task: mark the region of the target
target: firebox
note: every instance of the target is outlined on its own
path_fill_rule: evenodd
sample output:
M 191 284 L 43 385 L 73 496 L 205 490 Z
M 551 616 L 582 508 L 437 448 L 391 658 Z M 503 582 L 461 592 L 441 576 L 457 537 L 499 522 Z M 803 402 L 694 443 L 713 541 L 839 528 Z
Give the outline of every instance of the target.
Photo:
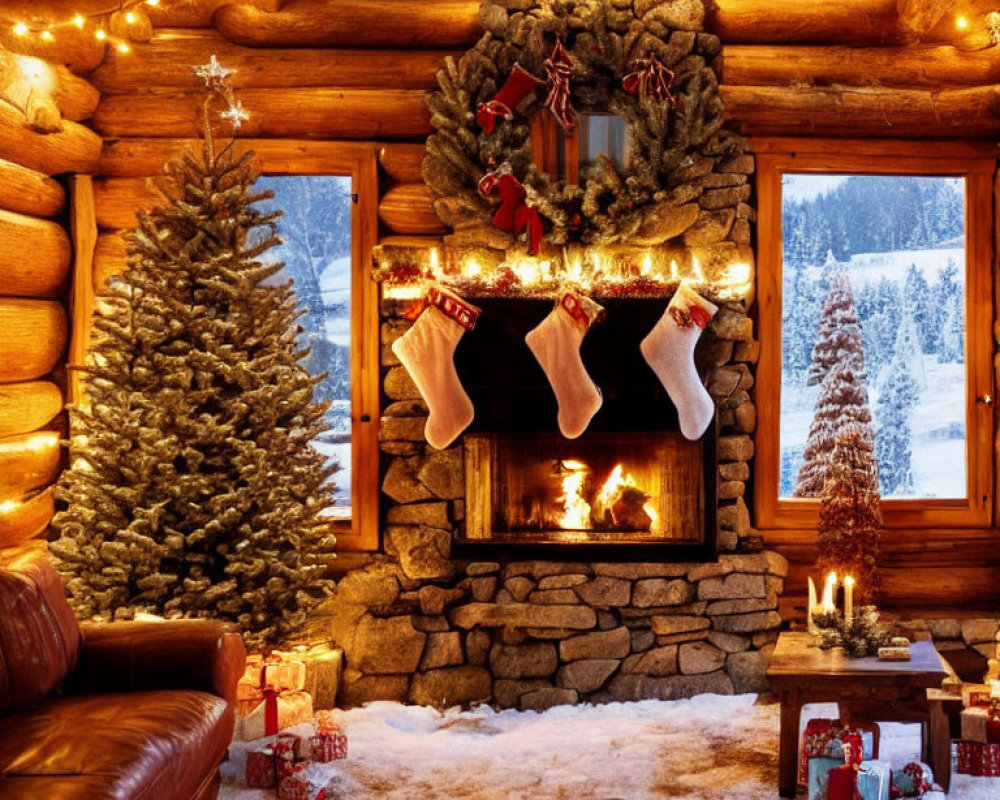
M 687 441 L 678 430 L 676 411 L 656 377 L 640 355 L 639 344 L 664 311 L 666 301 L 646 299 L 599 299 L 608 315 L 588 332 L 581 349 L 582 362 L 603 395 L 603 404 L 585 434 L 575 439 L 564 438 L 556 428 L 557 407 L 548 381 L 522 339 L 552 309 L 551 301 L 475 300 L 484 309 L 475 329 L 462 339 L 455 363 L 477 411 L 475 420 L 463 439 L 465 484 L 465 525 L 456 535 L 454 553 L 460 557 L 484 558 L 503 553 L 508 556 L 608 560 L 713 560 L 716 556 L 716 424 L 699 441 Z

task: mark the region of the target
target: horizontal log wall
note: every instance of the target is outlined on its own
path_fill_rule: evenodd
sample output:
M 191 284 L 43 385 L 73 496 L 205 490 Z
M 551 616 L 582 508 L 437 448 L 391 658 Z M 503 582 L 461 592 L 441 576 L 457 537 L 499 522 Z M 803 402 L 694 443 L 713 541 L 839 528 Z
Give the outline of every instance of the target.
M 311 158 L 322 172 L 322 146 L 348 141 L 378 148 L 380 171 L 379 219 L 382 241 L 431 242 L 443 232 L 421 178 L 422 142 L 431 128 L 421 93 L 434 86 L 434 72 L 445 56 L 461 52 L 479 37 L 478 0 L 431 0 L 406 4 L 393 0 L 356 0 L 348 4 L 311 0 L 256 0 L 234 4 L 229 0 L 193 0 L 148 10 L 157 30 L 149 43 L 136 45 L 136 59 L 111 52 L 90 78 L 104 96 L 92 124 L 106 139 L 94 187 L 99 234 L 94 261 L 94 284 L 125 267 L 127 257 L 119 231 L 133 223 L 135 208 L 153 200 L 144 179 L 159 174 L 165 160 L 196 145 L 199 85 L 189 68 L 211 52 L 239 71 L 232 77 L 251 116 L 239 146 L 256 148 L 278 172 Z M 753 143 L 758 150 L 794 147 L 780 136 L 855 137 L 926 140 L 964 139 L 975 154 L 991 153 L 1000 131 L 1000 59 L 995 48 L 973 50 L 975 36 L 957 37 L 952 18 L 933 1 L 855 0 L 810 3 L 799 0 L 714 0 L 706 24 L 724 40 L 722 93 L 732 122 L 743 132 L 771 137 Z M 912 531 L 886 541 L 886 585 L 890 603 L 956 605 L 965 597 L 982 604 L 998 597 L 999 575 L 992 530 L 960 533 Z M 767 542 L 791 559 L 790 598 L 803 589 L 806 570 L 815 560 L 813 532 L 766 532 Z M 973 0 L 975 15 L 992 10 Z
M 95 67 L 105 48 L 89 32 L 89 39 L 70 32 L 51 47 L 45 45 L 31 55 L 54 54 L 51 62 L 42 64 L 27 58 L 16 62 L 38 72 L 51 88 L 51 98 L 62 119 L 61 130 L 44 134 L 32 128 L 21 109 L 9 102 L 0 103 L 0 548 L 44 535 L 55 508 L 51 488 L 64 463 L 59 439 L 65 435 L 64 404 L 64 372 L 69 325 L 66 302 L 73 251 L 64 223 L 67 195 L 62 182 L 68 173 L 90 173 L 97 167 L 103 141 L 85 123 L 97 109 L 100 92 L 78 73 Z M 0 44 L 23 47 L 24 41 L 11 42 L 10 26 L 3 23 Z

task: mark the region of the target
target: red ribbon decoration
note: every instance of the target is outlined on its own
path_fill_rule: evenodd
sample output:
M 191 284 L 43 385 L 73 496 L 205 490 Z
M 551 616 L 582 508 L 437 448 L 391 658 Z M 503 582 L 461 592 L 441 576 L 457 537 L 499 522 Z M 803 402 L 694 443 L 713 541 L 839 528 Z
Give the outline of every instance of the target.
M 549 109 L 564 130 L 569 133 L 575 129 L 575 112 L 570 103 L 570 97 L 569 78 L 572 71 L 572 64 L 561 42 L 557 42 L 550 56 L 542 64 L 547 77 L 549 92 L 544 102 L 544 106 Z
M 643 95 L 650 94 L 660 103 L 667 99 L 673 107 L 677 107 L 680 103 L 679 99 L 670 92 L 676 77 L 675 73 L 662 65 L 654 54 L 648 59 L 641 59 L 633 62 L 633 71 L 622 78 L 622 87 L 627 93 Z
M 278 701 L 278 692 L 272 689 L 264 688 L 265 722 L 265 735 L 272 735 L 278 733 L 279 728 Z
M 526 202 L 527 193 L 523 186 L 511 173 L 509 165 L 505 164 L 496 170 L 488 173 L 478 183 L 478 190 L 488 197 L 495 191 L 502 202 L 492 218 L 493 226 L 516 235 L 526 231 L 529 239 L 528 254 L 534 256 L 538 252 L 543 231 L 541 218 L 537 209 L 528 206 Z

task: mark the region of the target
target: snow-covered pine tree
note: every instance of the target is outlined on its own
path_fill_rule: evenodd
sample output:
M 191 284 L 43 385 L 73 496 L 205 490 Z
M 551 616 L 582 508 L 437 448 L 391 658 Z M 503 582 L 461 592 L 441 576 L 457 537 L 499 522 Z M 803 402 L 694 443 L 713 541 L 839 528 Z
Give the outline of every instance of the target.
M 853 423 L 871 440 L 871 416 L 866 385 L 860 374 L 855 370 L 857 359 L 845 358 L 834 365 L 823 380 L 820 390 L 804 453 L 804 462 L 797 477 L 794 493 L 794 497 L 818 497 L 821 493 L 837 438 L 848 425 Z
M 267 285 L 282 263 L 263 264 L 259 258 L 278 243 L 274 214 L 262 214 L 253 204 L 271 195 L 252 191 L 257 172 L 252 154 L 236 157 L 231 143 L 216 152 L 206 105 L 202 161 L 188 154 L 165 165 L 164 207 L 138 215 L 138 226 L 127 234 L 129 270 L 109 283 L 97 304 L 85 378 L 89 407 L 71 409 L 72 465 L 59 482 L 56 493 L 62 507 L 53 522 L 60 536 L 50 544 L 76 614 L 82 618 L 122 619 L 143 611 L 171 617 L 207 617 L 233 621 L 253 648 L 284 642 L 305 624 L 307 611 L 330 590 L 322 558 L 333 555 L 335 540 L 319 513 L 332 504 L 331 469 L 311 444 L 322 430 L 325 406 L 312 401 L 317 381 L 299 364 L 308 351 L 300 346 L 299 306 L 289 284 Z
M 938 359 L 942 363 L 964 363 L 964 300 L 961 289 L 957 288 L 945 301 L 941 316 L 940 343 Z
M 820 313 L 817 336 L 807 376 L 807 385 L 814 385 L 822 382 L 831 369 L 838 363 L 846 360 L 861 380 L 865 379 L 862 336 L 857 312 L 850 283 L 845 271 L 828 262 L 824 269 L 828 277 L 829 287 Z
M 899 363 L 903 363 L 905 369 L 912 381 L 916 392 L 921 391 L 927 387 L 922 346 L 915 324 L 913 310 L 910 302 L 907 298 L 903 303 L 903 311 L 892 349 L 892 355 L 888 364 L 879 374 L 879 384 L 884 388 Z M 880 419 L 876 410 L 876 420 Z
M 935 346 L 933 352 L 939 353 L 939 361 L 945 362 L 951 359 L 941 357 L 941 349 L 944 344 L 944 333 L 946 326 L 948 313 L 952 306 L 953 298 L 956 294 L 961 295 L 962 291 L 959 281 L 958 269 L 953 259 L 949 258 L 945 267 L 939 273 L 931 289 L 930 296 L 931 323 L 935 340 Z
M 904 352 L 898 350 L 887 368 L 875 406 L 876 433 L 875 442 L 881 492 L 883 496 L 906 496 L 913 491 L 913 478 L 911 465 L 912 411 L 919 399 L 919 392 L 915 380 L 910 371 L 911 363 Z
M 911 264 L 907 270 L 904 286 L 904 296 L 911 305 L 913 319 L 921 344 L 922 353 L 933 353 L 934 339 L 932 328 L 932 317 L 930 305 L 930 288 L 922 271 L 917 268 L 915 264 Z
M 817 565 L 822 575 L 834 570 L 839 575 L 852 575 L 856 580 L 858 605 L 874 603 L 881 584 L 878 566 L 882 520 L 880 509 L 879 478 L 870 435 L 866 426 L 848 423 L 841 429 L 832 452 L 827 479 L 822 488 L 817 537 L 818 554 Z

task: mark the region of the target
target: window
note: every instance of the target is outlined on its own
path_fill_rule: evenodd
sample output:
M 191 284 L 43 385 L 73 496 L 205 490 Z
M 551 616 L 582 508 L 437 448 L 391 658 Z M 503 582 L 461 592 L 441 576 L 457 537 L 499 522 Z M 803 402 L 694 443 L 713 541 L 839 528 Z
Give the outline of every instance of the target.
M 332 518 L 349 520 L 352 515 L 351 477 L 352 473 L 351 354 L 352 284 L 353 277 L 351 238 L 352 205 L 351 176 L 325 176 L 262 176 L 257 183 L 255 189 L 273 191 L 274 199 L 259 204 L 262 211 L 280 210 L 284 214 L 278 221 L 282 244 L 265 255 L 269 261 L 283 261 L 285 268 L 270 280 L 277 282 L 291 281 L 301 306 L 309 312 L 299 321 L 305 330 L 303 338 L 311 350 L 304 363 L 311 375 L 325 375 L 315 388 L 314 396 L 317 401 L 330 403 L 324 422 L 330 427 L 315 444 L 329 464 L 339 469 L 332 478 L 335 488 L 335 506 L 327 511 Z
M 758 409 L 777 408 L 777 414 L 761 414 L 757 438 L 756 502 L 759 527 L 813 527 L 831 437 L 812 423 L 817 414 L 835 427 L 848 418 L 868 423 L 873 435 L 887 527 L 989 525 L 992 465 L 992 407 L 981 399 L 992 394 L 990 368 L 990 228 L 992 163 L 961 159 L 800 156 L 761 156 L 759 168 L 761 361 L 758 376 Z
M 371 145 L 317 142 L 297 143 L 293 147 L 279 141 L 258 141 L 254 143 L 264 173 L 256 187 L 275 191 L 273 206 L 285 213 L 277 223 L 285 244 L 274 251 L 274 258 L 285 261 L 284 275 L 293 279 L 297 296 L 308 313 L 301 321 L 312 349 L 308 365 L 312 374 L 329 373 L 317 388 L 317 399 L 332 401 L 326 420 L 332 426 L 319 443 L 319 449 L 341 468 L 332 478 L 336 487 L 335 506 L 328 511 L 341 550 L 373 550 L 378 548 L 378 457 L 379 359 L 377 290 L 370 278 L 370 249 L 377 235 L 377 174 L 375 150 Z

